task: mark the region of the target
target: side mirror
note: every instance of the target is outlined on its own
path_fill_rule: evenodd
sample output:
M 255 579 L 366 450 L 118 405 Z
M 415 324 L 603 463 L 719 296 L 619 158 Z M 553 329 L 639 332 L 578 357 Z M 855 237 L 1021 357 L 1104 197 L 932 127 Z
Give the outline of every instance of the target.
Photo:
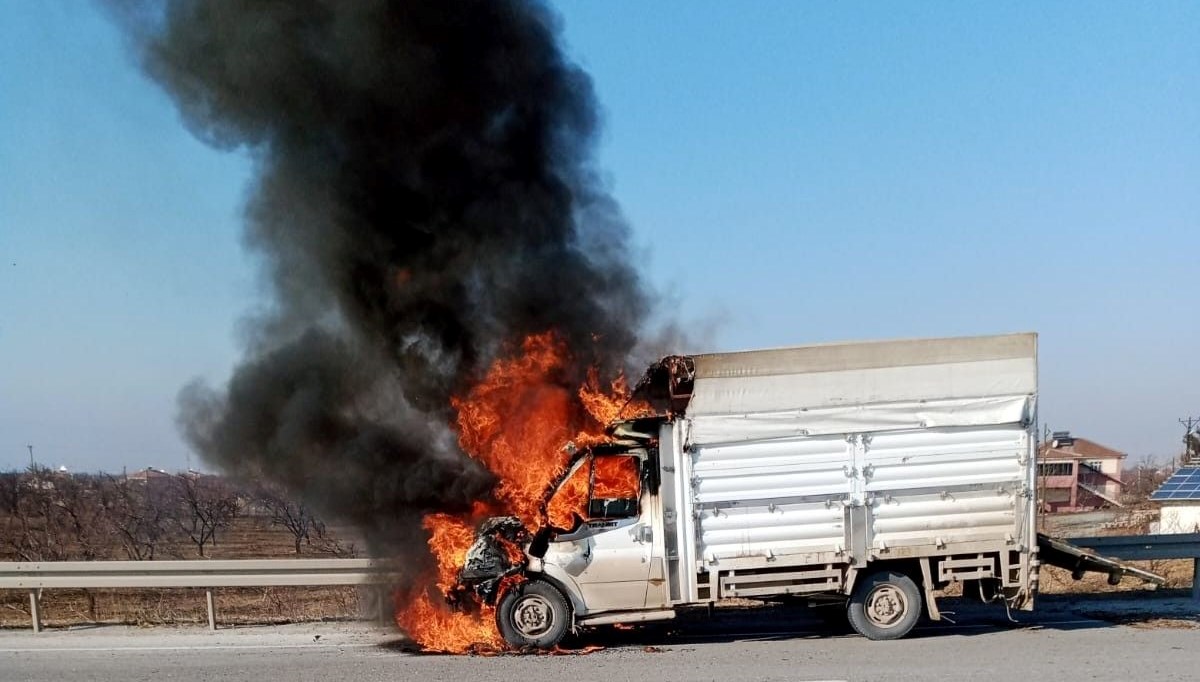
M 553 531 L 548 528 L 543 528 L 534 536 L 528 549 L 528 554 L 533 557 L 539 559 L 543 559 L 548 550 L 550 540 Z

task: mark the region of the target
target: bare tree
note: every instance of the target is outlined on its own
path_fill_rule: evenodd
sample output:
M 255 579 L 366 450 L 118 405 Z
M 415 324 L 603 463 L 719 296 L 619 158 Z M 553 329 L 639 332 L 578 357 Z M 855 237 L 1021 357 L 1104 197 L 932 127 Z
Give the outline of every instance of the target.
M 328 554 L 339 557 L 357 557 L 358 549 L 354 542 L 345 542 L 329 533 L 326 524 L 322 522 L 316 522 L 313 527 L 311 544 L 317 552 Z
M 15 471 L 5 473 L 0 481 L 0 507 L 3 512 L 0 516 L 0 546 L 4 547 L 5 553 L 26 561 L 39 559 L 35 536 L 41 524 L 37 517 L 40 506 L 33 498 L 35 494 L 27 475 Z
M 1122 472 L 1123 492 L 1123 501 L 1128 505 L 1138 505 L 1146 502 L 1150 496 L 1162 483 L 1169 473 L 1171 467 L 1163 467 L 1159 464 L 1149 455 L 1143 455 L 1137 459 L 1134 467 L 1128 467 Z
M 214 476 L 184 474 L 173 477 L 173 490 L 179 501 L 174 516 L 175 526 L 195 544 L 199 555 L 204 557 L 206 545 L 216 545 L 216 535 L 218 531 L 231 525 L 237 513 L 237 497 L 235 492 L 221 480 Z
M 257 495 L 262 506 L 268 513 L 271 524 L 286 529 L 292 536 L 295 554 L 300 554 L 302 550 L 302 543 L 311 543 L 314 530 L 324 538 L 325 532 L 324 524 L 314 517 L 311 508 L 302 501 L 294 500 L 276 488 L 264 485 L 259 490 Z
M 10 553 L 25 561 L 93 560 L 106 557 L 110 538 L 105 520 L 107 500 L 93 477 L 58 474 L 44 468 L 32 467 L 26 475 L 19 477 L 16 488 L 6 492 L 8 509 L 3 536 L 0 540 Z
M 27 475 L 19 477 L 16 488 L 6 486 L 4 503 L 7 508 L 0 540 L 10 553 L 25 561 L 93 560 L 107 557 L 112 544 L 110 527 L 107 522 L 107 495 L 96 477 L 56 473 L 44 468 L 31 467 Z M 85 589 L 89 614 L 95 620 L 96 604 L 94 592 Z
M 108 521 L 119 541 L 122 549 L 129 560 L 153 560 L 160 545 L 170 539 L 172 503 L 167 487 L 149 482 L 132 482 L 125 478 L 106 476 L 103 484 L 109 491 Z
M 22 494 L 22 478 L 20 473 L 16 471 L 0 472 L 0 513 L 9 516 L 16 514 L 19 510 Z

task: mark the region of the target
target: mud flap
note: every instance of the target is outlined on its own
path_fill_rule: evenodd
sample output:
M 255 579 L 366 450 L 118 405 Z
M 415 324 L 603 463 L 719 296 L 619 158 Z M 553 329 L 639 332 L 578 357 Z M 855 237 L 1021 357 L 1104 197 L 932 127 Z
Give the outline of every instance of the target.
M 1066 540 L 1052 537 L 1038 533 L 1039 558 L 1042 564 L 1055 566 L 1071 571 L 1073 579 L 1079 580 L 1087 572 L 1096 572 L 1108 575 L 1109 584 L 1115 585 L 1126 575 L 1136 577 L 1156 585 L 1162 585 L 1166 582 L 1163 577 L 1135 567 L 1123 561 L 1101 556 L 1090 550 L 1073 545 Z

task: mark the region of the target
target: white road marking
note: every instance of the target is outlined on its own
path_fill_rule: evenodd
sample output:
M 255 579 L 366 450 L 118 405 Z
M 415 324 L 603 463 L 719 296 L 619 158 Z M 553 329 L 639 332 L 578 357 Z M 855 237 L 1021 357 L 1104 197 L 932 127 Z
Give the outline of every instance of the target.
M 336 649 L 378 647 L 380 644 L 372 643 L 325 644 L 308 643 L 310 644 L 222 644 L 183 646 L 124 646 L 102 647 L 40 647 L 18 648 L 0 648 L 0 653 L 22 653 L 45 652 L 55 653 L 76 652 L 111 652 L 130 651 L 141 652 L 225 650 L 308 649 Z

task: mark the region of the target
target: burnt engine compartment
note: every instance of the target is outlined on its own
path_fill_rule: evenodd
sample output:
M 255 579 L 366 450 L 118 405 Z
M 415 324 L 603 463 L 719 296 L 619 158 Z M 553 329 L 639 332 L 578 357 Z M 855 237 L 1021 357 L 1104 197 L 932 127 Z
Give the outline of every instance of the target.
M 467 610 L 478 604 L 495 604 L 504 579 L 522 572 L 526 565 L 524 547 L 533 538 L 518 518 L 510 516 L 489 518 L 480 526 L 475 542 L 468 551 L 453 588 L 446 598 L 451 605 L 458 609 Z

